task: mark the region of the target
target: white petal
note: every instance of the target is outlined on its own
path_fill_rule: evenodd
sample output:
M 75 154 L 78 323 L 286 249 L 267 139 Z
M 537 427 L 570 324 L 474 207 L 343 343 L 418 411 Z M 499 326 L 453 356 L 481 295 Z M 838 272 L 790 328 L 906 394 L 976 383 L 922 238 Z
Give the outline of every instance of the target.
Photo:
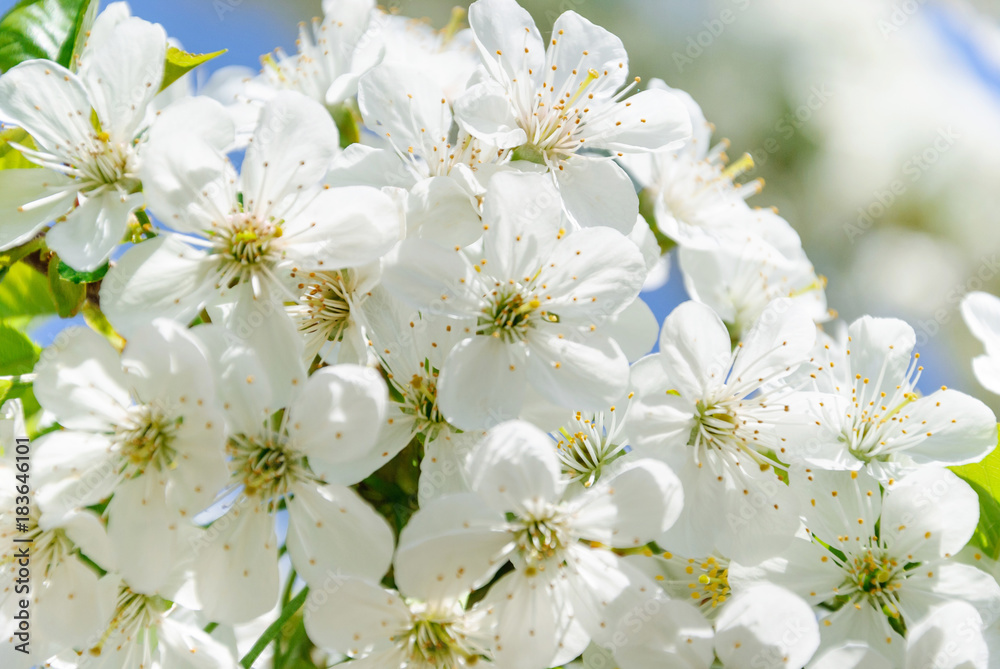
M 542 669 L 552 666 L 560 652 L 560 646 L 575 624 L 569 599 L 569 585 L 561 574 L 539 571 L 529 576 L 526 571 L 518 570 L 504 577 L 492 587 L 484 601 L 495 607 L 498 621 L 494 637 L 494 664 L 500 669 Z M 580 653 L 587 642 L 584 637 L 583 646 L 574 650 Z
M 628 361 L 615 342 L 597 331 L 585 337 L 573 337 L 574 331 L 549 326 L 545 332 L 533 333 L 528 342 L 528 378 L 533 387 L 553 402 L 563 406 L 583 410 L 599 410 L 609 406 L 626 393 L 628 374 Z
M 29 206 L 33 203 L 50 197 L 57 192 L 59 187 L 68 183 L 68 178 L 49 169 L 19 168 L 0 170 L 0 215 L 4 223 L 0 226 L 0 249 L 7 249 L 27 242 L 39 232 L 47 223 L 64 214 L 72 207 L 77 193 L 72 190 L 64 190 L 63 195 L 38 206 Z
M 555 172 L 563 202 L 569 217 L 582 227 L 608 226 L 626 234 L 631 231 L 638 215 L 638 200 L 633 183 L 622 168 L 611 160 L 574 158 L 566 161 L 565 168 Z
M 144 475 L 116 486 L 114 495 L 106 510 L 108 517 L 108 535 L 114 547 L 119 571 L 134 591 L 147 594 L 157 594 L 169 578 L 184 547 L 177 545 L 179 538 L 177 530 L 180 523 L 187 522 L 167 508 L 164 497 L 164 486 L 160 478 L 152 475 Z
M 975 567 L 957 562 L 940 560 L 920 565 L 901 585 L 898 594 L 901 605 L 908 615 L 918 619 L 936 615 L 935 610 L 943 604 L 960 600 L 974 607 L 986 627 L 994 625 L 1000 616 L 1000 587 L 994 577 Z
M 716 652 L 725 665 L 734 667 L 755 666 L 765 669 L 782 669 L 802 666 L 810 659 L 820 644 L 819 630 L 812 608 L 798 597 L 784 589 L 767 584 L 761 584 L 736 595 L 722 608 L 716 621 Z
M 460 127 L 466 132 L 487 144 L 502 149 L 518 147 L 526 143 L 528 138 L 524 130 L 518 126 L 516 112 L 505 89 L 494 82 L 490 81 L 474 85 L 464 92 L 455 102 L 455 117 Z
M 75 148 L 84 142 L 89 142 L 94 132 L 90 125 L 91 104 L 84 86 L 76 74 L 57 64 L 46 60 L 30 60 L 21 63 L 7 71 L 0 79 L 0 117 L 21 127 L 29 133 L 39 147 L 58 156 L 64 156 L 71 147 Z
M 927 435 L 925 439 L 905 451 L 919 464 L 952 466 L 978 462 L 988 455 L 997 445 L 997 420 L 992 410 L 981 401 L 958 391 L 948 389 L 935 392 L 908 405 L 905 414 L 914 418 L 902 424 Z M 917 418 L 921 419 L 919 425 L 911 425 Z
M 459 433 L 445 431 L 436 438 L 427 442 L 424 449 L 424 456 L 420 464 L 421 470 L 418 491 L 421 506 L 443 495 L 471 491 L 471 478 L 468 471 L 468 459 L 473 449 L 485 434 L 479 431 L 470 431 Z
M 983 292 L 971 292 L 964 297 L 961 306 L 961 311 L 965 321 L 973 335 L 984 344 L 988 353 L 992 355 L 1000 354 L 1000 298 Z
M 32 464 L 38 473 L 36 481 L 39 507 L 58 518 L 75 509 L 98 503 L 109 495 L 118 479 L 114 469 L 114 460 L 110 457 L 111 444 L 104 435 L 64 430 L 50 433 L 38 439 L 35 444 Z
M 286 221 L 284 234 L 289 237 L 283 247 L 298 269 L 309 271 L 360 266 L 376 260 L 383 255 L 399 240 L 403 225 L 400 213 L 395 203 L 386 195 L 374 188 L 356 186 L 323 190 L 308 205 Z
M 973 359 L 973 370 L 976 378 L 983 387 L 993 393 L 1000 394 L 1000 357 L 993 357 L 982 355 Z
M 387 137 L 389 142 L 400 152 L 415 152 L 428 160 L 433 158 L 425 152 L 425 147 L 436 144 L 450 132 L 452 120 L 450 108 L 439 85 L 420 70 L 401 64 L 388 64 L 384 63 L 367 72 L 360 80 L 358 90 L 358 102 L 366 127 L 379 135 Z
M 327 588 L 312 587 L 305 606 L 305 626 L 310 638 L 317 644 L 352 656 L 386 649 L 392 646 L 392 635 L 412 626 L 409 609 L 398 594 L 384 589 L 375 584 L 351 577 L 341 577 L 330 582 Z
M 449 177 L 442 176 L 428 178 L 417 183 L 408 193 L 406 203 L 406 222 L 408 227 L 421 237 L 445 246 L 466 246 L 476 241 L 482 234 L 483 230 L 475 195 L 465 190 L 459 180 Z
M 32 604 L 39 610 L 28 612 L 36 617 L 32 624 L 37 625 L 38 637 L 54 639 L 67 646 L 83 645 L 93 641 L 94 636 L 100 635 L 108 621 L 100 615 L 97 573 L 75 557 L 67 557 L 51 570 L 45 579 L 33 579 L 32 590 L 36 589 Z
M 450 423 L 462 429 L 475 429 L 484 428 L 518 416 L 522 408 L 527 373 L 524 347 L 519 343 L 508 344 L 493 336 L 474 336 L 459 343 L 451 351 L 439 378 L 437 400 L 440 411 Z
M 171 318 L 185 324 L 193 318 L 209 299 L 215 280 L 215 263 L 203 252 L 192 248 L 181 240 L 179 236 L 167 233 L 132 247 L 116 263 L 102 281 L 100 294 L 102 310 L 117 330 L 127 337 L 157 317 Z
M 262 506 L 242 505 L 232 509 L 216 521 L 192 548 L 196 552 L 198 596 L 203 606 L 203 615 L 209 620 L 232 623 L 247 622 L 270 610 L 279 600 L 279 577 L 277 547 L 273 518 Z
M 856 642 L 851 642 L 833 648 L 826 652 L 820 651 L 809 665 L 809 669 L 893 669 L 892 662 L 876 650 L 862 643 Z
M 562 322 L 570 320 L 588 325 L 601 324 L 637 297 L 646 276 L 644 259 L 635 244 L 619 233 L 604 227 L 576 230 L 560 241 L 546 260 L 540 278 L 545 285 L 538 295 L 544 307 L 559 315 Z
M 622 123 L 608 128 L 597 142 L 613 151 L 658 150 L 677 148 L 691 136 L 691 120 L 684 104 L 675 94 L 662 90 L 648 89 L 629 97 L 616 105 L 615 112 L 606 123 Z
M 930 666 L 939 669 L 986 669 L 989 665 L 989 650 L 981 632 L 983 623 L 975 609 L 961 602 L 951 602 L 937 609 L 934 613 L 918 623 L 907 628 L 907 651 L 905 669 L 923 669 Z
M 612 477 L 602 476 L 598 484 L 582 496 L 585 501 L 574 513 L 574 526 L 580 536 L 617 548 L 635 548 L 657 539 L 677 520 L 683 505 L 683 489 L 675 474 L 664 463 L 651 459 L 630 459 L 623 459 L 621 467 L 613 470 Z
M 400 589 L 411 596 L 427 600 L 437 596 L 460 596 L 487 583 L 506 560 L 501 550 L 511 541 L 503 514 L 487 507 L 479 496 L 468 492 L 441 497 L 428 503 L 412 516 L 400 534 L 395 563 L 394 576 Z
M 167 46 L 166 34 L 162 26 L 131 17 L 115 25 L 104 40 L 89 44 L 80 57 L 79 75 L 87 87 L 104 130 L 117 142 L 130 142 L 144 116 L 147 106 L 160 89 Z
M 476 274 L 465 257 L 454 251 L 422 239 L 411 238 L 405 240 L 387 257 L 384 269 L 383 284 L 397 297 L 426 312 L 460 317 L 478 313 L 481 305 L 480 295 L 475 287 L 479 283 Z
M 103 431 L 123 416 L 123 408 L 132 405 L 128 382 L 122 370 L 118 354 L 103 336 L 85 328 L 72 328 L 63 332 L 65 336 L 57 338 L 53 346 L 45 350 L 35 368 L 37 375 L 34 390 L 41 405 L 55 414 L 61 426 L 72 429 Z
M 483 205 L 484 251 L 487 262 L 486 269 L 496 276 L 513 279 L 527 283 L 547 260 L 565 232 L 562 228 L 563 219 L 559 197 L 550 179 L 545 175 L 534 173 L 499 172 L 488 181 L 488 194 Z
M 143 149 L 140 172 L 147 201 L 155 215 L 169 228 L 201 235 L 214 224 L 222 224 L 237 207 L 236 172 L 224 152 L 226 146 L 219 146 L 225 135 L 233 133 L 231 119 L 222 106 L 205 98 L 193 98 L 165 109 L 150 129 L 150 139 Z M 199 128 L 196 135 L 183 142 L 176 141 L 180 133 L 187 135 L 192 127 Z
M 106 262 L 127 231 L 130 213 L 142 204 L 144 196 L 140 193 L 125 196 L 112 189 L 107 189 L 93 197 L 81 198 L 82 203 L 69 214 L 66 220 L 55 225 L 47 235 L 47 243 L 67 265 L 80 271 L 93 271 Z
M 187 666 L 191 669 L 237 669 L 238 665 L 231 650 L 225 645 L 193 625 L 182 623 L 171 618 L 167 618 L 159 624 L 158 633 L 161 657 L 159 667 Z
M 724 324 L 710 308 L 695 302 L 685 302 L 674 309 L 666 318 L 660 336 L 660 359 L 675 387 L 682 395 L 694 400 L 705 396 L 709 390 L 723 384 L 729 371 L 730 339 Z
M 281 91 L 263 109 L 259 123 L 243 160 L 242 177 L 246 210 L 266 219 L 268 215 L 281 216 L 302 190 L 315 185 L 323 178 L 339 148 L 336 128 L 329 114 L 323 106 L 299 93 L 291 91 Z
M 733 365 L 730 377 L 738 383 L 742 382 L 750 384 L 785 373 L 789 367 L 793 368 L 806 361 L 816 339 L 816 327 L 812 319 L 785 297 L 770 302 L 741 342 L 739 353 Z
M 388 523 L 351 489 L 337 485 L 312 486 L 304 484 L 295 486 L 293 498 L 287 501 L 289 512 L 288 549 L 298 573 L 311 585 L 321 586 L 330 575 L 350 574 L 378 582 L 384 575 L 392 561 L 393 535 Z
M 578 82 L 584 75 L 578 74 L 592 69 L 599 72 L 602 95 L 609 96 L 624 83 L 628 73 L 628 57 L 621 40 L 609 31 L 594 24 L 571 9 L 560 14 L 553 24 L 553 32 L 558 44 L 550 43 L 547 47 L 557 53 L 553 63 L 559 68 L 553 76 L 553 88 L 565 95 L 573 95 L 579 86 Z
M 924 467 L 909 475 L 891 487 L 883 503 L 882 516 L 883 537 L 898 556 L 913 556 L 914 561 L 927 560 L 957 554 L 972 536 L 979 519 L 979 507 L 978 496 L 967 483 L 948 470 L 934 467 Z
M 912 327 L 902 321 L 895 319 L 876 318 L 865 316 L 852 323 L 849 329 L 849 359 L 851 374 L 860 374 L 862 378 L 870 378 L 873 385 L 871 391 L 886 391 L 890 397 L 895 391 L 896 385 L 902 382 L 911 360 L 911 354 L 915 344 L 915 335 Z
M 513 0 L 480 0 L 469 6 L 469 24 L 472 29 L 485 65 L 497 80 L 512 79 L 527 74 L 529 69 L 540 72 L 544 61 L 545 51 L 541 37 L 531 16 Z
M 637 297 L 621 312 L 610 318 L 603 331 L 617 343 L 629 361 L 634 362 L 649 353 L 655 345 L 657 340 L 659 325 L 655 315 L 645 301 Z
M 556 502 L 566 484 L 561 480 L 561 470 L 552 439 L 538 428 L 522 421 L 510 421 L 492 428 L 472 453 L 469 464 L 473 489 L 495 510 L 505 512 L 523 509 L 525 504 L 543 501 Z

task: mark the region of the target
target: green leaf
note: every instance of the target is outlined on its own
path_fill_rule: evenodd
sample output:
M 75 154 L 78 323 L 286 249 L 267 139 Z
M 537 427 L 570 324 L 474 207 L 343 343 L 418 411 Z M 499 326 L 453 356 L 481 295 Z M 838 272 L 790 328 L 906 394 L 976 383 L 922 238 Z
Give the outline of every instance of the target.
M 225 49 L 211 53 L 201 54 L 191 54 L 175 47 L 169 47 L 167 51 L 164 73 L 160 90 L 163 90 L 182 76 L 196 67 L 226 52 Z
M 64 66 L 69 67 L 78 38 L 81 34 L 92 0 L 20 0 L 0 21 L 0 71 L 5 71 L 26 60 L 41 58 L 57 62 Z
M 60 278 L 59 266 L 60 262 L 57 256 L 53 255 L 50 259 L 48 269 L 48 288 L 57 312 L 61 318 L 69 318 L 75 316 L 83 302 L 85 297 L 85 286 L 80 283 L 74 283 Z
M 30 373 L 38 359 L 39 350 L 25 334 L 5 324 L 0 324 L 0 375 L 13 376 Z
M 0 379 L 0 406 L 6 400 L 6 396 L 8 392 L 13 386 L 13 382 L 9 380 L 4 379 Z
M 26 158 L 18 149 L 11 145 L 11 141 L 30 149 L 37 148 L 33 140 L 27 132 L 19 128 L 8 128 L 0 132 L 0 169 L 15 169 L 36 168 L 40 167 Z
M 107 262 L 97 269 L 91 272 L 80 272 L 68 266 L 64 262 L 60 261 L 58 265 L 58 273 L 59 277 L 69 282 L 77 284 L 95 282 L 103 278 L 109 269 L 109 265 Z
M 41 316 L 55 313 L 55 306 L 49 296 L 47 278 L 42 274 L 24 263 L 18 263 L 13 266 L 0 283 L 0 320 L 24 316 Z
M 979 463 L 953 467 L 949 468 L 967 482 L 978 493 L 980 505 L 980 518 L 973 540 L 988 556 L 995 560 L 1000 558 L 1000 448 L 997 448 Z

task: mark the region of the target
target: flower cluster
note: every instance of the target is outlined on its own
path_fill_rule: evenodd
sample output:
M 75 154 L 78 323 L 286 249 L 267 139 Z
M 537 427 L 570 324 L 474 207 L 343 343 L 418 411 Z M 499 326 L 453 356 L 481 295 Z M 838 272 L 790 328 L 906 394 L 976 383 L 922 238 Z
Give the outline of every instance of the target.
M 15 529 L 17 482 L 11 449 L 0 463 L 0 606 L 4 640 L 16 632 L 16 540 L 32 539 L 32 652 L 0 647 L 3 667 L 250 667 L 264 649 L 276 667 L 331 666 L 390 669 L 546 669 L 943 667 L 986 669 L 1000 643 L 1000 591 L 989 556 L 973 541 L 981 515 L 978 492 L 948 468 L 982 462 L 997 446 L 997 419 L 985 403 L 953 389 L 922 393 L 915 332 L 901 320 L 867 317 L 841 325 L 793 228 L 773 210 L 748 204 L 763 182 L 741 180 L 750 156 L 731 161 L 692 97 L 661 82 L 632 79 L 622 41 L 571 10 L 558 17 L 546 38 L 516 0 L 477 0 L 444 31 L 376 9 L 372 0 L 325 0 L 324 17 L 302 27 L 298 54 L 268 54 L 258 77 L 221 82 L 196 96 L 185 78 L 162 89 L 167 34 L 115 2 L 98 15 L 70 65 L 27 59 L 0 76 L 0 118 L 25 133 L 8 145 L 26 164 L 0 171 L 0 250 L 61 263 L 87 277 L 88 325 L 64 330 L 34 366 L 32 392 L 38 404 L 29 527 Z M 966 318 L 988 351 L 974 367 L 987 388 L 1000 393 L 1000 300 L 979 293 L 965 301 Z M 639 293 L 664 281 L 673 252 L 689 297 L 659 324 Z

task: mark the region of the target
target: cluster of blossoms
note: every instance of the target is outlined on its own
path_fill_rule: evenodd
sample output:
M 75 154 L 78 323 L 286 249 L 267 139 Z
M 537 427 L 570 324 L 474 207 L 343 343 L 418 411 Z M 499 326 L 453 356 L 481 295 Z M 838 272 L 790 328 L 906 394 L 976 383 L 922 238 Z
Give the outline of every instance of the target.
M 99 14 L 71 67 L 28 59 L 0 76 L 0 118 L 31 136 L 12 147 L 34 166 L 0 170 L 0 250 L 41 239 L 71 269 L 89 273 L 111 262 L 92 298 L 110 327 L 66 329 L 41 356 L 32 378 L 45 432 L 33 443 L 30 528 L 15 530 L 16 465 L 8 448 L 0 465 L 0 666 L 230 668 L 270 621 L 273 666 L 432 669 L 653 668 L 988 668 L 1000 650 L 1000 592 L 990 559 L 970 544 L 980 518 L 979 496 L 948 467 L 980 462 L 997 447 L 997 419 L 985 403 L 952 389 L 920 393 L 915 331 L 900 320 L 867 317 L 839 325 L 795 231 L 775 211 L 746 204 L 763 184 L 740 181 L 749 159 L 729 161 L 695 101 L 660 81 L 632 80 L 621 40 L 572 11 L 559 15 L 546 39 L 516 0 L 478 0 L 445 31 L 377 10 L 371 0 L 326 0 L 324 17 L 302 27 L 298 53 L 266 55 L 260 76 L 218 85 L 201 95 L 161 88 L 167 35 L 117 2 Z M 973 294 L 962 308 L 988 352 L 974 364 L 985 386 L 1000 393 L 1000 299 Z M 32 540 L 32 652 L 15 650 L 16 536 Z M 689 297 L 659 325 L 639 292 L 662 283 L 673 247 Z M 135 235 L 137 215 L 158 223 Z

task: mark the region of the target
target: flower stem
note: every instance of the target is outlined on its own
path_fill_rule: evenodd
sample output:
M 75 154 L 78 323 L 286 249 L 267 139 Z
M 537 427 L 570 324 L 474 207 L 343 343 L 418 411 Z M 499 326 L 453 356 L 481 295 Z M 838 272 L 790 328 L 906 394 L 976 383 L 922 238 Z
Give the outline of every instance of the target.
M 308 595 L 309 589 L 307 585 L 295 597 L 284 606 L 278 617 L 265 631 L 246 655 L 241 659 L 240 664 L 245 669 L 251 669 L 254 662 L 268 645 L 280 635 L 284 625 L 303 605 Z

